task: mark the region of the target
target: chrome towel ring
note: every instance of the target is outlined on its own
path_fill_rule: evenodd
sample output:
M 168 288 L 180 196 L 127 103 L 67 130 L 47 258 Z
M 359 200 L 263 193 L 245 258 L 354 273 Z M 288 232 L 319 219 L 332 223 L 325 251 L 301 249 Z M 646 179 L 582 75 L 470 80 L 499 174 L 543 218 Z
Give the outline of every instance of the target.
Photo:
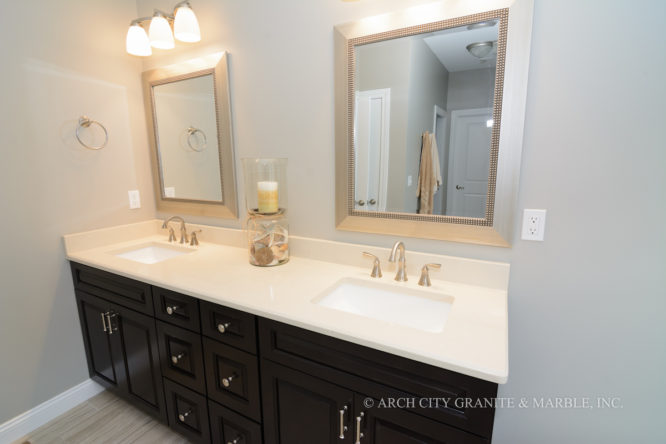
M 108 141 L 108 133 L 106 129 L 102 124 L 97 121 L 93 120 L 88 117 L 84 115 L 79 118 L 78 125 L 76 131 L 76 137 L 80 144 L 84 146 L 85 148 L 93 150 L 97 150 L 101 149 L 105 147 Z M 98 146 L 91 146 L 82 141 L 80 136 L 80 132 L 81 128 L 89 128 L 92 124 L 96 124 L 103 130 L 105 138 L 104 142 Z
M 207 139 L 205 133 L 200 129 L 192 127 L 188 127 L 186 131 L 187 135 L 187 143 L 190 148 L 194 151 L 198 152 L 202 152 L 206 148 L 207 144 Z M 197 147 L 192 145 L 192 136 L 196 134 L 196 133 L 200 133 L 203 139 L 203 144 L 197 144 Z

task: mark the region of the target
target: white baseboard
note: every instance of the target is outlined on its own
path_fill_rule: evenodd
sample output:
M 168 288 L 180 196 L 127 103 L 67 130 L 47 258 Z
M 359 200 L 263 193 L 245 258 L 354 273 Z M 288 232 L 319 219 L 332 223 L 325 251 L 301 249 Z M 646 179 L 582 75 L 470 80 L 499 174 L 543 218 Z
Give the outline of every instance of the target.
M 104 387 L 89 379 L 77 385 L 31 409 L 0 425 L 0 443 L 10 443 L 23 437 L 43 425 L 81 403 L 103 391 Z

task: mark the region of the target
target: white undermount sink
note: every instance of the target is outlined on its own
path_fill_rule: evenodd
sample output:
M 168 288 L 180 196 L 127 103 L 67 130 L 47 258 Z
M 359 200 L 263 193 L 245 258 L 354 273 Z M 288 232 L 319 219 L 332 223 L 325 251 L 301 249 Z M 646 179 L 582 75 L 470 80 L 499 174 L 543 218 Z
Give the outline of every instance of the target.
M 432 291 L 406 287 L 402 284 L 390 284 L 382 282 L 374 282 L 353 278 L 343 278 L 322 294 L 313 300 L 315 304 L 325 307 L 354 314 L 365 317 L 409 327 L 428 332 L 437 333 L 443 331 L 447 319 L 453 302 L 453 297 L 445 294 L 440 294 Z
M 118 257 L 145 264 L 155 264 L 171 258 L 194 252 L 196 250 L 185 246 L 157 243 L 159 242 L 154 242 L 131 247 L 131 249 L 127 249 L 111 253 Z

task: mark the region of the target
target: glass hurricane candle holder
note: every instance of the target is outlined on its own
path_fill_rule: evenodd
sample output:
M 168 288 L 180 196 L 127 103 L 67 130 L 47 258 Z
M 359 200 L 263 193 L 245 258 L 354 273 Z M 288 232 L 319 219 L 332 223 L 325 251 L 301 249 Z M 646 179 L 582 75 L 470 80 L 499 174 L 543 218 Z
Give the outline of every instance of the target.
M 283 264 L 289 260 L 287 206 L 287 159 L 253 158 L 244 158 L 243 161 L 246 209 L 248 214 L 247 228 L 249 259 L 251 264 L 259 266 L 271 266 Z

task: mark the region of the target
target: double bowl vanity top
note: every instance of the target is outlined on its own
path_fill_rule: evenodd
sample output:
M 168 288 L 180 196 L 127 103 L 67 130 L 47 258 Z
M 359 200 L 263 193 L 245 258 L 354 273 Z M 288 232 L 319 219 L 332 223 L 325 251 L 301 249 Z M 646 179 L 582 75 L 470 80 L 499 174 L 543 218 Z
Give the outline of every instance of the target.
M 160 229 L 161 221 L 154 220 L 65 236 L 65 248 L 69 260 L 212 302 L 351 342 L 496 383 L 505 383 L 508 376 L 508 321 L 507 308 L 508 264 L 410 252 L 407 247 L 408 282 L 394 282 L 395 267 L 387 262 L 389 249 L 294 237 L 290 238 L 291 259 L 288 263 L 274 267 L 257 267 L 249 264 L 242 231 L 206 226 L 191 226 L 202 229 L 199 246 L 167 242 L 166 231 Z M 432 287 L 417 286 L 419 267 L 430 262 L 441 262 L 442 272 L 431 272 Z M 362 251 L 369 251 L 382 258 L 383 274 L 381 278 L 370 278 L 372 261 L 361 256 Z

